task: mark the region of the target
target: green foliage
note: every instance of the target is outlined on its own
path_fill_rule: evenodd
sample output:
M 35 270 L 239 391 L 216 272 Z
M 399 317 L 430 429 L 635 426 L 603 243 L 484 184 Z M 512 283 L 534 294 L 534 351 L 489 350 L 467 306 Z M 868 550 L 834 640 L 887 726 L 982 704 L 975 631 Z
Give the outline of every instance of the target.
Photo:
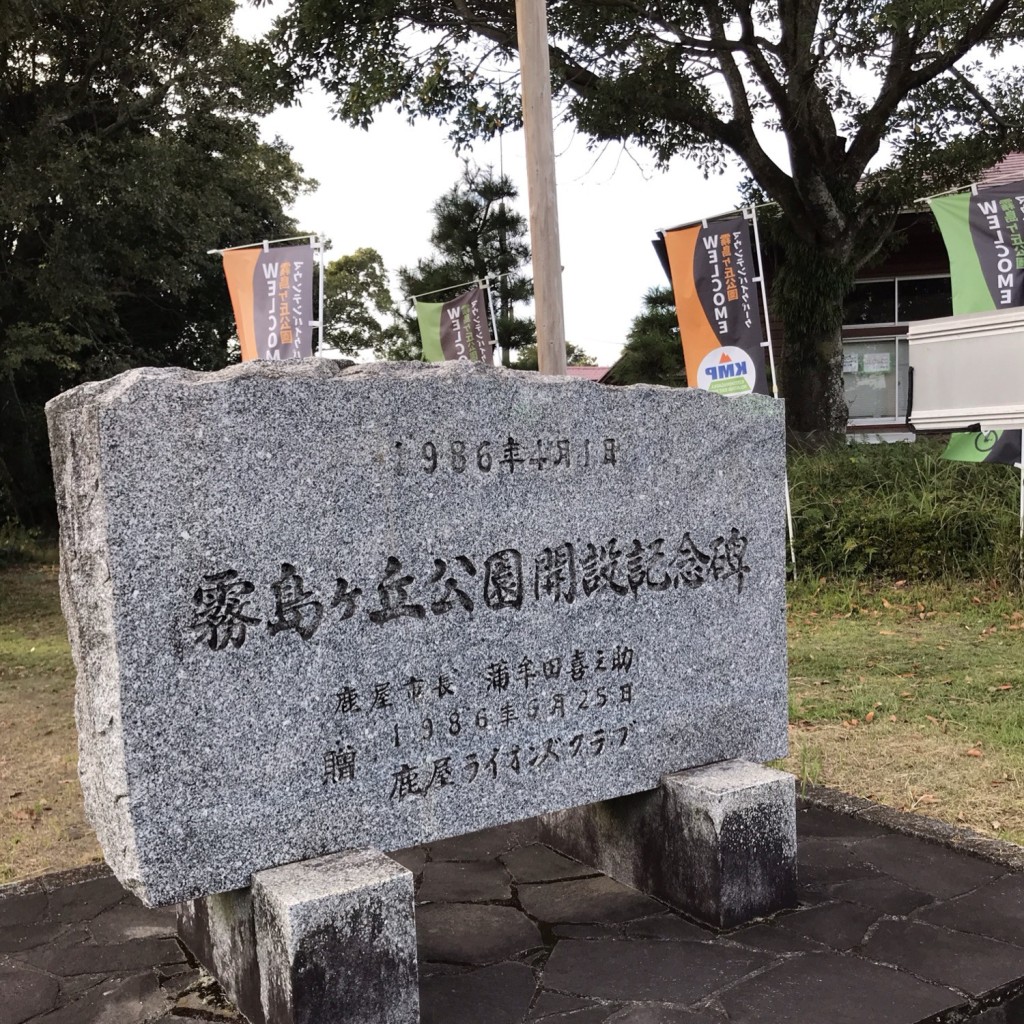
M 887 239 L 897 212 L 923 193 L 965 185 L 1002 156 L 1024 146 L 1024 128 L 1019 101 L 1023 74 L 1010 63 L 987 72 L 982 57 L 1021 47 L 1024 31 L 1018 0 L 747 0 L 589 4 L 550 0 L 547 9 L 552 80 L 563 115 L 594 140 L 632 143 L 646 148 L 661 165 L 684 154 L 711 174 L 733 158 L 744 164 L 755 190 L 778 205 L 781 216 L 775 233 L 792 277 L 777 298 L 790 351 L 783 383 L 795 429 L 841 434 L 847 422 L 836 323 L 847 282 Z M 466 0 L 457 4 L 429 4 L 414 0 L 373 0 L 361 4 L 326 0 L 290 0 L 272 38 L 293 90 L 314 77 L 335 97 L 340 117 L 365 126 L 384 105 L 395 104 L 410 116 L 447 120 L 457 147 L 518 122 L 515 5 L 511 0 Z M 782 160 L 764 149 L 765 129 L 782 134 L 787 152 Z M 802 305 L 799 276 L 812 275 L 814 303 Z
M 535 342 L 522 347 L 517 351 L 515 360 L 511 364 L 513 369 L 537 371 L 539 367 L 538 351 Z M 570 342 L 566 342 L 566 366 L 593 366 L 597 365 L 595 358 L 591 356 L 583 349 Z
M 12 518 L 0 523 L 0 568 L 21 564 L 32 564 L 51 565 L 57 561 L 58 553 L 54 542 L 37 529 L 29 530 Z
M 790 449 L 788 463 L 798 568 L 802 577 L 863 577 L 911 580 L 990 579 L 1005 581 L 1017 578 L 1020 571 L 1018 535 L 1019 476 L 1012 467 L 941 460 L 942 443 L 921 438 L 914 444 L 836 446 L 812 454 Z
M 453 298 L 467 287 L 466 282 L 483 279 L 489 274 L 498 276 L 491 286 L 503 365 L 510 365 L 512 352 L 535 342 L 535 328 L 532 320 L 517 317 L 515 307 L 532 297 L 532 282 L 522 271 L 531 259 L 525 218 L 510 205 L 518 198 L 518 191 L 507 176 L 495 176 L 491 168 L 481 169 L 473 167 L 467 162 L 460 180 L 436 202 L 433 208 L 436 223 L 430 239 L 435 252 L 412 268 L 400 268 L 399 277 L 405 296 L 423 295 L 424 301 L 441 302 Z
M 371 248 L 360 248 L 356 252 L 334 259 L 325 269 L 324 284 L 325 345 L 346 355 L 357 355 L 361 350 L 370 349 L 380 359 L 409 358 L 410 338 L 390 291 L 386 269 L 378 252 Z
M 6 0 L 0 20 L 0 161 L 4 184 L 0 197 L 0 477 L 5 486 L 0 501 L 28 525 L 52 522 L 53 505 L 42 404 L 63 389 L 140 365 L 172 365 L 212 370 L 226 364 L 233 325 L 221 268 L 206 250 L 296 232 L 284 209 L 305 183 L 283 144 L 262 144 L 256 119 L 270 110 L 278 95 L 266 45 L 243 42 L 231 34 L 232 0 Z
M 610 383 L 617 384 L 649 383 L 671 386 L 686 386 L 686 376 L 673 295 L 670 288 L 656 287 L 649 290 L 645 296 L 643 309 L 634 320 L 621 356 L 609 373 Z

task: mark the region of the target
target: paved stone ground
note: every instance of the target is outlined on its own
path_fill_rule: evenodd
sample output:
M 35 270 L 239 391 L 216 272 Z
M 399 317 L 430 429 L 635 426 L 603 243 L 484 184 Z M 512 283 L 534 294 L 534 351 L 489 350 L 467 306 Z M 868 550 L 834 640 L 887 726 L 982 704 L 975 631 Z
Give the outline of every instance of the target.
M 394 855 L 416 874 L 423 1024 L 901 1024 L 975 1021 L 979 1024 L 1023 1024 L 1024 1008 L 1024 851 L 937 825 L 927 840 L 928 826 L 869 804 L 820 794 L 813 804 L 803 801 L 798 816 L 801 906 L 765 922 L 718 934 L 691 923 L 662 904 L 537 844 L 529 822 L 441 842 Z M 0 1024 L 185 1024 L 186 1020 L 240 1021 L 174 938 L 174 911 L 144 909 L 102 869 L 89 869 L 0 888 Z

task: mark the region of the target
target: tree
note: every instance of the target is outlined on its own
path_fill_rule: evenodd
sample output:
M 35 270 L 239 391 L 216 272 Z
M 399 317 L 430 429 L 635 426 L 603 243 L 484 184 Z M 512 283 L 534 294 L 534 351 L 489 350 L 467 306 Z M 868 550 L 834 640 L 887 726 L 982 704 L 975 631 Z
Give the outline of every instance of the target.
M 730 153 L 747 167 L 754 187 L 779 206 L 774 241 L 782 253 L 775 293 L 785 328 L 784 380 L 790 426 L 800 432 L 843 433 L 845 426 L 840 331 L 842 301 L 857 269 L 884 243 L 898 210 L 923 193 L 963 184 L 1024 141 L 1018 107 L 1020 72 L 1005 69 L 986 75 L 975 57 L 1020 44 L 1024 30 L 1019 0 L 691 0 L 687 3 L 631 0 L 589 4 L 550 0 L 548 12 L 552 74 L 568 116 L 593 139 L 630 141 L 650 150 L 662 165 L 679 153 L 697 159 L 707 172 L 721 168 Z M 429 5 L 411 0 L 376 0 L 363 4 L 292 0 L 274 36 L 296 82 L 315 75 L 336 98 L 340 116 L 365 126 L 381 105 L 397 101 L 411 117 L 447 118 L 459 146 L 519 117 L 510 67 L 517 41 L 512 0 L 477 0 Z M 790 169 L 773 159 L 762 142 L 767 130 L 782 133 Z
M 373 248 L 360 248 L 355 252 L 332 261 L 325 269 L 324 291 L 325 344 L 347 355 L 356 355 L 360 350 L 371 349 L 379 359 L 414 359 L 409 333 L 394 302 L 381 256 Z
M 511 352 L 535 341 L 535 328 L 532 320 L 518 318 L 515 307 L 532 297 L 532 281 L 522 273 L 530 258 L 525 218 L 509 205 L 518 198 L 518 190 L 507 176 L 495 176 L 491 168 L 479 169 L 466 163 L 461 179 L 434 205 L 435 226 L 430 238 L 435 254 L 398 273 L 405 296 L 423 295 L 425 301 L 444 302 L 465 290 L 466 282 L 484 278 L 487 274 L 498 275 L 491 285 L 503 365 L 510 366 Z
M 621 356 L 609 372 L 608 379 L 613 384 L 645 383 L 672 386 L 686 386 L 686 376 L 672 289 L 665 287 L 653 287 L 644 295 L 642 311 L 634 318 Z
M 0 265 L 0 518 L 14 513 L 27 525 L 50 525 L 54 517 L 43 404 L 58 392 L 86 380 L 104 378 L 135 365 L 178 365 L 209 370 L 225 365 L 234 323 L 219 261 L 207 249 L 296 233 L 283 209 L 306 184 L 283 144 L 261 144 L 257 121 L 278 99 L 265 44 L 244 43 L 231 34 L 232 0 L 7 0 L 0 26 Z
M 537 371 L 539 367 L 539 360 L 536 342 L 534 342 L 520 348 L 517 352 L 516 359 L 511 365 L 513 369 Z M 596 359 L 579 346 L 567 341 L 566 346 L 566 366 L 597 366 Z

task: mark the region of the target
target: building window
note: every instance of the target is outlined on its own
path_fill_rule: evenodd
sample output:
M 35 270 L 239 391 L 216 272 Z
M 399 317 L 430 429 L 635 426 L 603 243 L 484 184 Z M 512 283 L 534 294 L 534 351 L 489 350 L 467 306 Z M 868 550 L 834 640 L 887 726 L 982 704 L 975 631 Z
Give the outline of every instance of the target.
M 913 320 L 927 319 L 952 315 L 952 305 L 950 278 L 946 276 L 905 277 L 857 282 L 844 302 L 844 326 L 851 327 L 874 325 L 903 324 Z
M 906 324 L 910 321 L 952 316 L 952 302 L 950 277 L 941 277 L 896 279 L 897 321 Z
M 851 421 L 892 420 L 904 420 L 906 416 L 908 379 L 908 343 L 904 337 L 844 340 L 843 368 L 845 393 Z
M 889 324 L 895 322 L 895 282 L 891 279 L 886 281 L 876 281 L 858 282 L 847 296 L 844 306 L 844 325 L 857 326 L 871 324 Z

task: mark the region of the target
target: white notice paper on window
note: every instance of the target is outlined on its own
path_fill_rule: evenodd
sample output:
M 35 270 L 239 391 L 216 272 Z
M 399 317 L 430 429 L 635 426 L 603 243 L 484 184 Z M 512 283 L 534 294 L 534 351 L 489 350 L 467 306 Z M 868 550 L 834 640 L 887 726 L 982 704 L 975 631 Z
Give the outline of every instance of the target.
M 843 374 L 849 373 L 854 374 L 859 373 L 859 356 L 857 353 L 843 352 Z
M 886 373 L 891 371 L 892 367 L 891 361 L 892 357 L 892 353 L 865 353 L 863 356 L 863 373 Z

